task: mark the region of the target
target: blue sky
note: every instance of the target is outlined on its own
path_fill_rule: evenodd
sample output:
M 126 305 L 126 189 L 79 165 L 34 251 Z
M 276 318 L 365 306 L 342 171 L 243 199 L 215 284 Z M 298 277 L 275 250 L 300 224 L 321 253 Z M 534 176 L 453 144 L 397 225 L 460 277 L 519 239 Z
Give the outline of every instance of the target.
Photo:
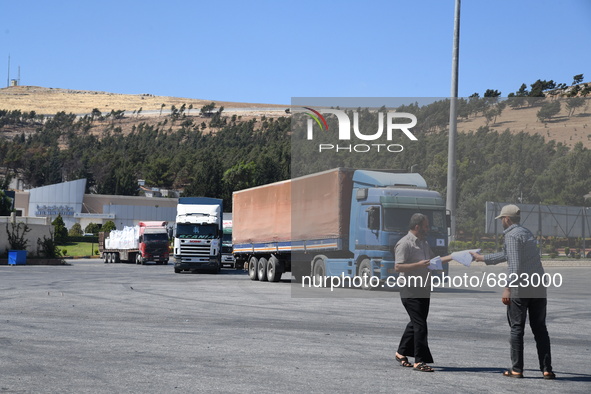
M 134 94 L 148 93 L 158 95 L 224 101 L 289 104 L 292 97 L 446 97 L 450 96 L 454 0 L 282 1 L 150 1 L 120 0 L 88 1 L 0 0 L 0 87 L 6 87 L 10 55 L 10 79 L 17 79 L 19 66 L 21 85 Z M 463 0 L 461 13 L 459 96 L 465 96 L 488 89 L 500 90 L 503 96 L 518 89 L 521 84 L 543 79 L 570 84 L 574 75 L 583 73 L 586 81 L 591 81 L 591 0 Z

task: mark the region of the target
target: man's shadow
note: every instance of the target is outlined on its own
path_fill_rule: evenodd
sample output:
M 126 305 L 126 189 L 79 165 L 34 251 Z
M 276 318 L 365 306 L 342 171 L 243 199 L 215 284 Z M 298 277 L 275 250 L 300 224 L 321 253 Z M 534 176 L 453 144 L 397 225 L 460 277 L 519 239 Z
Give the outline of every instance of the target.
M 501 375 L 507 368 L 477 367 L 455 367 L 437 366 L 434 368 L 438 371 L 446 372 L 477 373 L 488 373 Z M 553 371 L 557 374 L 556 380 L 576 382 L 591 382 L 591 375 L 587 374 L 561 372 L 559 371 Z M 539 370 L 527 369 L 524 372 L 524 379 L 542 379 L 542 374 Z

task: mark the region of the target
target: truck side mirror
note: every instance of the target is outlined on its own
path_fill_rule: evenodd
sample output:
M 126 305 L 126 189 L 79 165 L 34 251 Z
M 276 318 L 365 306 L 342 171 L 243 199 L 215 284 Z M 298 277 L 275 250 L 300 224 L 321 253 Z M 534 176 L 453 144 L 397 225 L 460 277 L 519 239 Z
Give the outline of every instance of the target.
M 451 228 L 451 216 L 448 212 L 446 215 L 446 222 L 447 228 Z
M 380 229 L 380 221 L 379 208 L 375 207 L 371 207 L 367 208 L 366 212 L 368 212 L 368 220 L 367 227 L 371 230 L 376 231 Z

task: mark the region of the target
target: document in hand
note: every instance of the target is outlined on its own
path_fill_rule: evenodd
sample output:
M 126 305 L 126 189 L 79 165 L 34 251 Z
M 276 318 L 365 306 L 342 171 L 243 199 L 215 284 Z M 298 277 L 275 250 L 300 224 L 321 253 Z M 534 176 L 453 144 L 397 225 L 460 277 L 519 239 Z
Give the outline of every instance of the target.
M 436 257 L 430 260 L 430 264 L 428 267 L 428 269 L 433 270 L 443 270 L 441 257 L 439 256 Z
M 473 259 L 472 255 L 469 253 L 472 252 L 479 253 L 481 249 L 473 249 L 471 250 L 465 250 L 451 253 L 451 255 L 452 259 L 468 267 L 470 266 Z

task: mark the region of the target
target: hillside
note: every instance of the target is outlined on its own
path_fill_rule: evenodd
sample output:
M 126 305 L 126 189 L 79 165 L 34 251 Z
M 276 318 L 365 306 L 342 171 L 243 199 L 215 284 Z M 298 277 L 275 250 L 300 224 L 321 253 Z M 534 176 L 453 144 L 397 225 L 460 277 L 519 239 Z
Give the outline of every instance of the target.
M 525 132 L 529 134 L 538 134 L 543 136 L 546 141 L 554 140 L 571 147 L 580 141 L 586 148 L 591 148 L 591 112 L 590 99 L 586 99 L 586 105 L 579 109 L 569 118 L 565 103 L 561 98 L 561 110 L 559 114 L 550 121 L 543 123 L 537 119 L 537 112 L 541 109 L 538 107 L 517 109 L 505 108 L 494 124 L 489 124 L 490 129 L 502 132 L 508 129 L 513 133 Z M 480 127 L 486 125 L 486 119 L 483 115 L 465 120 L 458 121 L 458 132 L 474 131 Z
M 202 106 L 210 104 L 211 100 L 158 96 L 147 94 L 131 95 L 100 92 L 49 88 L 30 86 L 18 86 L 0 89 L 0 110 L 20 110 L 24 112 L 34 111 L 38 114 L 51 115 L 61 111 L 77 114 L 90 114 L 95 107 L 104 114 L 114 111 L 125 110 L 128 114 L 119 124 L 125 134 L 138 122 L 157 123 L 159 115 L 169 113 L 173 105 L 178 109 L 184 104 L 187 109 L 186 113 L 190 116 L 197 116 Z M 542 135 L 547 141 L 554 140 L 571 147 L 578 142 L 591 149 L 591 108 L 589 100 L 569 118 L 564 99 L 546 99 L 550 100 L 561 100 L 561 111 L 549 121 L 542 123 L 536 118 L 539 107 L 515 109 L 505 108 L 494 123 L 490 122 L 489 127 L 500 132 L 510 129 L 512 133 L 523 132 Z M 253 118 L 285 116 L 286 105 L 231 102 L 216 102 L 216 108 L 224 106 L 224 116 L 238 115 L 243 120 L 249 120 Z M 486 118 L 481 113 L 476 116 L 471 115 L 468 119 L 460 118 L 458 122 L 458 132 L 474 131 L 487 124 Z M 8 127 L 3 130 L 5 136 L 9 137 L 12 130 Z
M 117 125 L 121 130 L 123 134 L 128 134 L 139 122 L 151 125 L 158 125 L 174 106 L 177 110 L 185 105 L 185 114 L 190 117 L 198 117 L 202 107 L 211 103 L 211 100 L 183 98 L 145 94 L 134 95 L 103 92 L 48 88 L 33 86 L 14 86 L 0 89 L 0 110 L 19 110 L 23 112 L 33 111 L 41 115 L 53 115 L 59 112 L 72 113 L 79 115 L 90 114 L 96 108 L 105 116 L 112 111 L 126 111 L 126 116 L 117 121 Z M 215 101 L 216 110 L 224 106 L 223 115 L 230 117 L 235 115 L 244 121 L 256 119 L 259 124 L 261 117 L 276 117 L 285 116 L 285 105 Z M 2 128 L 2 135 L 7 138 L 11 138 L 20 133 L 29 134 L 35 132 L 35 127 L 20 126 L 16 127 L 8 125 Z M 100 134 L 103 128 L 97 127 L 91 133 Z M 97 124 L 110 125 L 110 121 L 99 122 Z M 198 121 L 209 124 L 209 119 L 204 119 Z M 212 131 L 207 127 L 204 131 Z
M 163 103 L 165 105 L 164 109 L 170 109 L 172 105 L 179 107 L 184 104 L 191 105 L 196 109 L 200 109 L 204 105 L 209 104 L 212 100 L 157 96 L 150 94 L 140 94 L 136 95 L 51 88 L 32 86 L 15 86 L 0 89 L 0 109 L 11 110 L 34 111 L 40 114 L 48 115 L 63 111 L 67 113 L 83 114 L 92 112 L 95 108 L 104 113 L 113 110 L 137 111 L 141 108 L 143 114 L 153 111 L 159 112 Z M 216 105 L 228 108 L 267 108 L 286 109 L 285 105 L 262 104 L 257 103 L 221 102 L 216 101 Z

